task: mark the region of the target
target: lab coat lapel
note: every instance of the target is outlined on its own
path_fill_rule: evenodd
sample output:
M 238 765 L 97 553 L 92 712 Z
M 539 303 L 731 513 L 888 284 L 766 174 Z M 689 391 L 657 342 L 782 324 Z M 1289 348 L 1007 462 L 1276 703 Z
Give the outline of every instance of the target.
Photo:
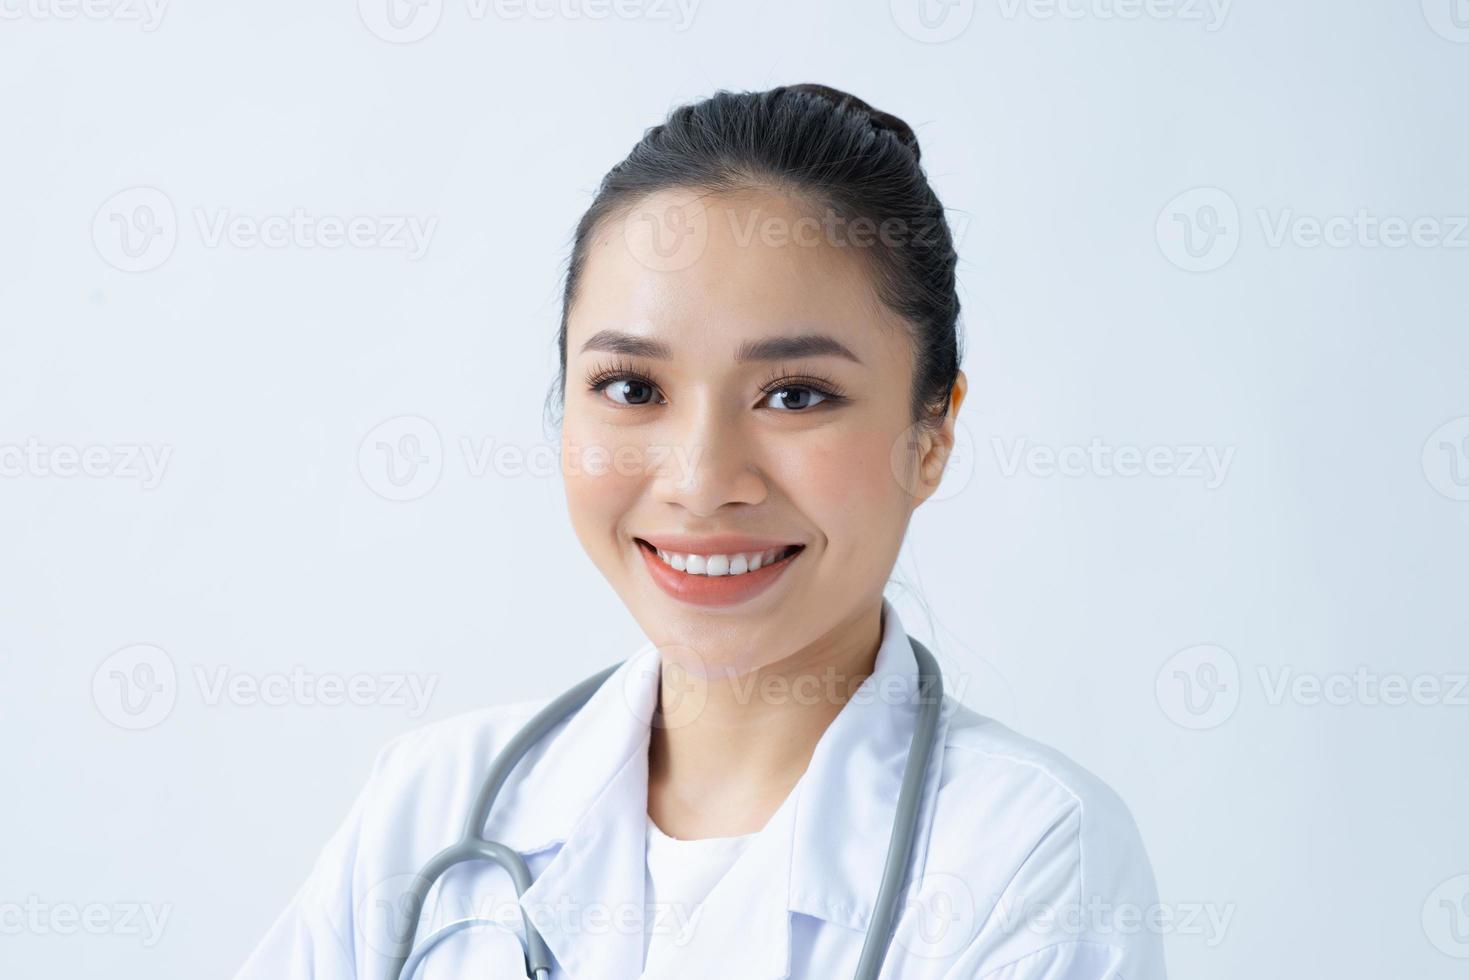
M 642 968 L 647 772 L 645 735 L 642 750 L 630 757 L 590 808 L 550 863 L 520 900 L 523 909 L 537 927 L 570 980 L 617 980 L 636 977 Z
M 490 815 L 487 834 L 528 855 L 563 843 L 519 901 L 523 911 L 534 922 L 566 976 L 572 980 L 619 980 L 636 977 L 642 965 L 647 795 L 647 753 L 652 715 L 657 704 L 660 656 L 650 644 L 628 659 L 561 728 L 548 735 L 544 750 L 526 758 L 522 777 Z

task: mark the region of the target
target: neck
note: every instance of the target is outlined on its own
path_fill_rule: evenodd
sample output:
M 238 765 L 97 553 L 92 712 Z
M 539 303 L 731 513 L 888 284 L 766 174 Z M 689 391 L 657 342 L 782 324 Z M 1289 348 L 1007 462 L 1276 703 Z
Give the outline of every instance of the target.
M 813 643 L 780 660 L 733 677 L 720 672 L 699 678 L 665 665 L 660 686 L 660 721 L 650 730 L 647 810 L 656 825 L 675 838 L 688 839 L 744 835 L 760 830 L 788 796 L 808 766 L 819 739 L 875 665 L 884 625 L 880 602 L 839 623 Z M 687 706 L 685 710 L 662 715 L 664 704 Z

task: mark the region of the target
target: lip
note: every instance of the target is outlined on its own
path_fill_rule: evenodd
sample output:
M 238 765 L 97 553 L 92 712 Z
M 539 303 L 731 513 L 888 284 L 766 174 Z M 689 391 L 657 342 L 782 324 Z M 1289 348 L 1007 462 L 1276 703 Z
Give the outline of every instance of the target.
M 653 581 L 667 594 L 680 601 L 704 607 L 725 607 L 747 602 L 771 588 L 804 553 L 804 548 L 784 559 L 745 574 L 713 576 L 687 574 L 665 564 L 652 549 L 652 539 L 644 538 L 635 542 Z M 658 541 L 698 543 L 698 547 L 668 547 L 660 543 L 656 546 L 665 550 L 698 554 L 725 554 L 746 551 L 759 551 L 771 547 L 782 547 L 792 543 L 769 542 L 762 545 L 760 539 L 744 538 L 705 538 L 701 539 L 659 536 Z M 738 546 L 731 548 L 727 542 L 735 542 Z

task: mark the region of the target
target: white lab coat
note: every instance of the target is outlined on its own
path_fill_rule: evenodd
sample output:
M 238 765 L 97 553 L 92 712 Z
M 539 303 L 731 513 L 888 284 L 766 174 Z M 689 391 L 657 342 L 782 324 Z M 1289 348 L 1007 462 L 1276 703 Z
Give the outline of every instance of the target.
M 493 865 L 464 865 L 448 873 L 425 902 L 418 938 L 455 919 L 487 914 L 507 925 L 461 931 L 430 953 L 418 975 L 425 980 L 524 977 L 517 913 L 530 910 L 557 962 L 554 980 L 834 980 L 853 975 L 875 899 L 916 714 L 917 665 L 896 610 L 884 599 L 883 636 L 873 673 L 824 733 L 799 784 L 709 895 L 681 943 L 681 965 L 657 977 L 642 972 L 648 726 L 657 698 L 659 651 L 649 644 L 626 661 L 580 712 L 551 732 L 511 775 L 487 822 L 488 836 L 520 851 L 536 880 L 518 903 L 508 875 Z M 925 792 L 909 892 L 881 977 L 892 980 L 1165 980 L 1153 874 L 1129 810 L 1106 785 L 1066 758 L 947 698 Z M 342 826 L 327 844 L 307 879 L 242 969 L 236 980 L 381 980 L 403 921 L 401 898 L 418 868 L 455 839 L 495 753 L 544 702 L 493 707 L 428 725 L 389 742 Z

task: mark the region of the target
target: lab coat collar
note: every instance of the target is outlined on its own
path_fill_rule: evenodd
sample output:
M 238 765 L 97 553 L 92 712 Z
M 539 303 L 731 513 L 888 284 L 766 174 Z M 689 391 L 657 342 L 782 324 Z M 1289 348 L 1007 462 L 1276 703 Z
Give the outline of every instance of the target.
M 711 894 L 700 914 L 710 922 L 738 922 L 739 929 L 699 929 L 688 954 L 729 966 L 726 975 L 765 979 L 789 976 L 790 912 L 810 915 L 858 931 L 866 931 L 875 904 L 905 764 L 918 713 L 917 663 L 895 608 L 882 599 L 882 637 L 873 670 L 822 735 L 807 770 L 789 796 Z M 524 774 L 508 788 L 487 822 L 486 834 L 528 856 L 562 844 L 521 901 L 570 977 L 637 977 L 642 963 L 648 744 L 662 661 L 657 648 L 648 643 L 622 664 L 581 710 L 556 729 L 523 761 Z M 944 741 L 945 711 L 924 790 L 909 890 L 921 879 Z
M 883 632 L 873 671 L 823 734 L 798 790 L 789 909 L 865 932 L 876 903 L 909 751 L 916 728 L 922 699 L 916 658 L 895 607 L 884 597 L 882 604 Z M 939 784 L 949 710 L 942 713 L 924 782 L 908 887 L 909 895 L 916 894 L 926 858 L 931 820 Z

